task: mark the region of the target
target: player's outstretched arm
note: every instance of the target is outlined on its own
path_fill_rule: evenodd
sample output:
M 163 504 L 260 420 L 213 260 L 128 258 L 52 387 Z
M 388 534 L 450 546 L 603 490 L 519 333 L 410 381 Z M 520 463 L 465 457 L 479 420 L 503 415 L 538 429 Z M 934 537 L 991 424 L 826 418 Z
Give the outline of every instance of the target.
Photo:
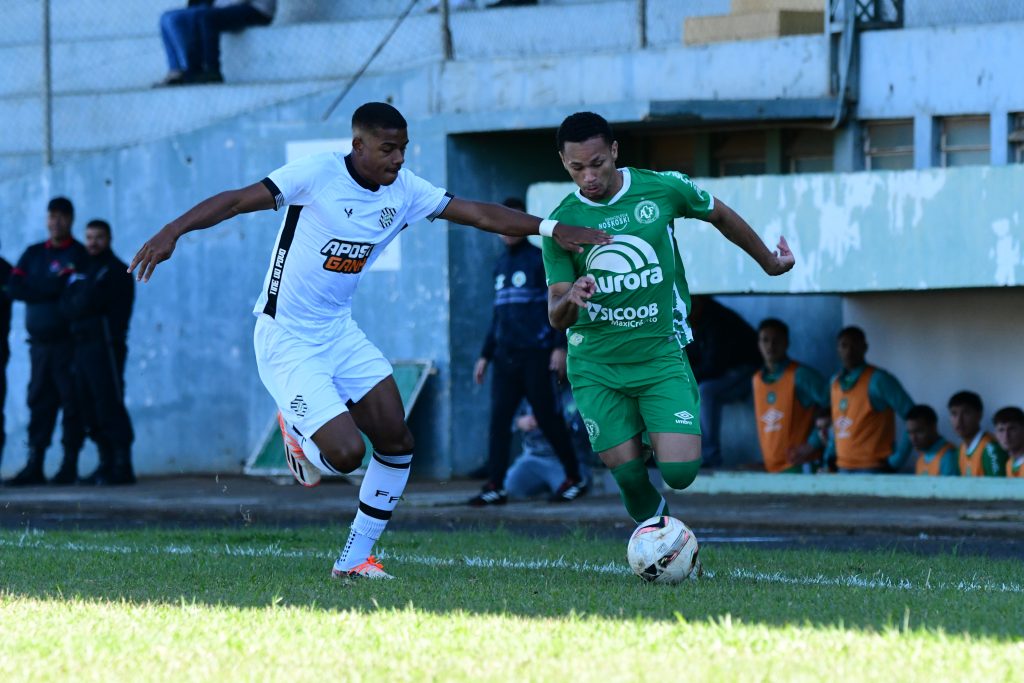
M 166 225 L 149 239 L 139 250 L 131 262 L 128 271 L 132 272 L 138 267 L 137 280 L 148 282 L 156 265 L 170 258 L 180 237 L 190 231 L 211 227 L 225 220 L 244 213 L 275 208 L 275 201 L 269 190 L 260 182 L 241 189 L 223 192 L 202 201 Z
M 592 275 L 584 275 L 572 283 L 564 282 L 555 283 L 549 286 L 548 295 L 548 305 L 549 321 L 554 328 L 561 330 L 566 330 L 577 322 L 580 307 L 585 307 L 590 298 L 596 293 L 596 281 Z
M 512 209 L 496 203 L 489 203 L 453 198 L 439 217 L 454 222 L 475 227 L 484 231 L 514 236 L 524 236 L 540 234 L 541 218 Z M 561 248 L 573 252 L 582 252 L 585 244 L 609 244 L 613 239 L 602 231 L 583 227 L 557 223 L 551 236 Z
M 756 261 L 768 275 L 781 275 L 794 267 L 795 259 L 784 237 L 781 236 L 775 252 L 771 251 L 743 218 L 723 202 L 716 197 L 714 201 L 714 208 L 706 220 L 717 228 L 723 235 L 742 249 Z

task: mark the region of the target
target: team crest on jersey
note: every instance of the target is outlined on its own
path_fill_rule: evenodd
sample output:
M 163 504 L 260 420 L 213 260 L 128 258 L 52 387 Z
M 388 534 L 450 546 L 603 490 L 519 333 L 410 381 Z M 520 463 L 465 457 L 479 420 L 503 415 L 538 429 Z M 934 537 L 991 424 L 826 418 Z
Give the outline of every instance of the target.
M 650 200 L 643 200 L 635 207 L 634 216 L 637 221 L 643 224 L 650 224 L 658 220 L 660 216 L 660 209 L 656 203 Z
M 388 228 L 392 223 L 397 211 L 395 208 L 387 207 L 382 209 L 380 214 L 379 223 L 382 229 Z
M 326 257 L 323 269 L 332 272 L 348 274 L 357 274 L 363 270 L 374 247 L 371 243 L 350 242 L 336 239 L 331 239 L 319 252 Z

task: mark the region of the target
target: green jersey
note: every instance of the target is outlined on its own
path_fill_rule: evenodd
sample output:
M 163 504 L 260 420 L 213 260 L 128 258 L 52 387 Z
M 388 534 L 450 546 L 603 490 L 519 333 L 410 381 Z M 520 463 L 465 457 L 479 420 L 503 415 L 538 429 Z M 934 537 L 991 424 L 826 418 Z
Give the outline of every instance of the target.
M 604 203 L 590 201 L 578 191 L 566 197 L 550 216 L 560 222 L 597 228 L 615 236 L 610 245 L 585 245 L 583 253 L 571 253 L 560 248 L 550 239 L 544 239 L 543 254 L 548 286 L 561 282 L 571 283 L 586 274 L 593 276 L 597 285 L 596 292 L 567 333 L 569 356 L 599 362 L 626 363 L 640 362 L 665 353 L 667 344 L 684 345 L 693 339 L 686 319 L 690 306 L 690 296 L 672 222 L 677 218 L 707 218 L 713 209 L 714 199 L 682 173 L 622 168 L 622 189 Z

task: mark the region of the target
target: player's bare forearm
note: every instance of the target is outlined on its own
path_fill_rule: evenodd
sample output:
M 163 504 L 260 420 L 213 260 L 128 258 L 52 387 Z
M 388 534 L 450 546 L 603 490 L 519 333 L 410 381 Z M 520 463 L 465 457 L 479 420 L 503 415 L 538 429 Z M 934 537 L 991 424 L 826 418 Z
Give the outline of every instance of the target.
M 596 283 L 593 277 L 589 275 L 578 278 L 574 283 L 562 282 L 549 286 L 548 297 L 548 307 L 549 321 L 554 328 L 560 330 L 566 330 L 577 322 L 580 307 L 585 307 L 590 298 L 596 293 Z
M 443 219 L 477 228 L 489 232 L 513 236 L 526 236 L 540 234 L 541 218 L 512 209 L 499 204 L 471 201 L 454 197 L 440 215 Z M 551 236 L 564 250 L 582 252 L 584 244 L 607 244 L 613 240 L 604 232 L 588 228 L 557 223 Z
M 742 249 L 769 275 L 780 275 L 791 269 L 795 264 L 795 260 L 784 238 L 780 238 L 780 242 L 775 252 L 771 251 L 746 221 L 730 207 L 716 198 L 714 209 L 707 219 L 714 226 L 728 239 Z
M 148 281 L 157 264 L 170 258 L 180 237 L 188 232 L 214 226 L 228 219 L 241 214 L 275 207 L 274 199 L 263 183 L 256 183 L 245 188 L 223 192 L 202 201 L 166 225 L 149 239 L 139 250 L 133 259 L 128 269 L 130 273 L 138 267 L 137 280 Z

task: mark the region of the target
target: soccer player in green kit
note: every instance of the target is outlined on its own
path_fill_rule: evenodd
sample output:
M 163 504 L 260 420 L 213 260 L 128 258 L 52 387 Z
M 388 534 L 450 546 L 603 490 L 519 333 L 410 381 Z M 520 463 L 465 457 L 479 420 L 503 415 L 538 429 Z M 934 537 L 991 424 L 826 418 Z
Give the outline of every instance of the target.
M 554 327 L 568 331 L 568 377 L 593 447 L 616 480 L 627 511 L 636 522 L 668 513 L 666 501 L 651 483 L 641 456 L 641 434 L 647 430 L 658 466 L 668 486 L 682 490 L 694 481 L 701 463 L 700 410 L 698 390 L 683 347 L 693 338 L 687 322 L 690 298 L 672 224 L 676 218 L 697 218 L 713 224 L 723 235 L 750 255 L 768 275 L 782 275 L 796 263 L 783 237 L 773 253 L 741 217 L 682 174 L 615 167 L 619 148 L 607 121 L 596 113 L 580 112 L 565 118 L 556 135 L 561 162 L 579 188 L 556 208 L 549 219 L 596 227 L 614 236 L 613 243 L 570 254 L 544 239 L 543 252 L 548 286 L 549 318 Z

